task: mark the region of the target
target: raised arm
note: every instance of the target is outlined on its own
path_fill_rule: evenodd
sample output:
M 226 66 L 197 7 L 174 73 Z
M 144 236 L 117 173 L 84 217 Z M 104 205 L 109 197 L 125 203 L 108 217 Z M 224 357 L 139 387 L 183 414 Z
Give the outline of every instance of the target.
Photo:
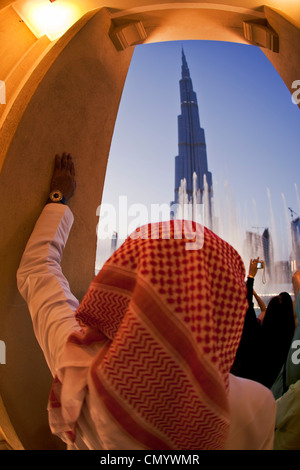
M 264 318 L 266 311 L 266 306 L 265 304 L 259 295 L 253 289 L 253 294 L 254 296 L 257 301 L 259 307 L 261 311 L 261 312 L 257 318 L 262 322 Z
M 42 349 L 51 372 L 54 376 L 67 338 L 71 332 L 79 328 L 74 316 L 74 312 L 78 306 L 78 301 L 72 294 L 67 280 L 63 274 L 60 266 L 62 254 L 72 226 L 73 218 L 71 210 L 64 202 L 52 202 L 50 198 L 38 219 L 25 249 L 17 274 L 17 282 L 19 290 L 28 305 L 32 320 L 35 334 Z M 50 194 L 54 191 L 63 195 L 65 203 L 73 194 L 76 187 L 74 167 L 71 157 L 63 153 L 62 157 L 56 156 L 54 169 L 50 187 Z
M 249 307 L 253 307 L 253 296 L 254 290 L 253 292 L 254 279 L 257 273 L 257 264 L 259 260 L 259 257 L 255 259 L 251 259 L 249 264 L 247 281 L 246 286 L 247 284 L 247 297 L 249 305 Z
M 256 333 L 259 327 L 257 320 L 253 302 L 253 294 L 254 292 L 253 287 L 254 283 L 254 279 L 257 273 L 257 264 L 259 260 L 259 256 L 258 258 L 250 260 L 247 280 L 246 284 L 247 288 L 247 296 L 249 307 L 246 313 L 245 320 L 244 331 L 245 335 L 253 334 Z

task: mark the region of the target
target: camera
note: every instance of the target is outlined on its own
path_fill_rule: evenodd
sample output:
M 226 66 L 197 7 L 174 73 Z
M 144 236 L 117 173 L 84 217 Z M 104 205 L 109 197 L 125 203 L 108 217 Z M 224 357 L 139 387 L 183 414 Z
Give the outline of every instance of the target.
M 257 262 L 257 269 L 263 269 L 264 267 L 264 261 L 261 261 Z

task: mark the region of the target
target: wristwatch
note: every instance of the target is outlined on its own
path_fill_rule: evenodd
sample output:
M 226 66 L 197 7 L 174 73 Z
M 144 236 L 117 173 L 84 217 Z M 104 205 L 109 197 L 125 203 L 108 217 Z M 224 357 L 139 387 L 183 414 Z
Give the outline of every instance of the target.
M 66 204 L 66 200 L 63 195 L 61 191 L 59 190 L 54 190 L 50 193 L 49 197 L 51 201 L 51 202 L 58 203 Z

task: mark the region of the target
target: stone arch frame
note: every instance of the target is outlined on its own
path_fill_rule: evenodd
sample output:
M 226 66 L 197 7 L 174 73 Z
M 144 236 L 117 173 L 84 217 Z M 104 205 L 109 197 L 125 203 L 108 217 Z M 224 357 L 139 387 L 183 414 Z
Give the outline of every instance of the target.
M 131 43 L 116 48 L 111 39 L 114 32 L 141 20 L 149 35 L 139 40 L 145 43 L 179 39 L 208 39 L 213 30 L 206 30 L 204 36 L 199 38 L 197 30 L 189 31 L 188 37 L 184 36 L 184 24 L 191 20 L 195 8 L 188 8 L 178 4 L 176 9 L 168 4 L 155 10 L 148 8 L 123 11 L 101 9 L 87 13 L 54 45 L 47 49 L 16 93 L 0 123 L 0 159 L 1 243 L 0 322 L 1 340 L 5 341 L 7 353 L 7 362 L 0 379 L 0 388 L 3 401 L 3 415 L 7 410 L 6 429 L 14 427 L 25 449 L 49 449 L 61 448 L 61 443 L 48 432 L 46 405 L 51 379 L 43 357 L 34 337 L 27 309 L 17 291 L 15 275 L 23 250 L 36 220 L 48 195 L 48 185 L 54 154 L 58 151 L 69 151 L 74 154 L 78 175 L 78 189 L 71 206 L 75 216 L 75 221 L 63 261 L 63 268 L 75 295 L 80 299 L 84 294 L 94 274 L 94 264 L 96 248 L 96 209 L 100 203 L 111 139 L 123 88 L 134 47 Z M 226 22 L 233 21 L 266 19 L 268 23 L 279 35 L 280 46 L 279 53 L 264 49 L 265 54 L 272 63 L 292 93 L 294 80 L 300 77 L 300 33 L 298 28 L 278 13 L 266 7 L 257 12 L 236 8 L 229 10 L 223 6 L 224 30 L 219 35 L 228 40 L 247 43 L 239 32 L 229 30 Z M 89 245 L 82 249 L 86 239 L 90 240 Z M 212 23 L 216 11 L 210 11 Z M 155 19 L 158 25 L 155 29 L 151 25 Z M 74 271 L 74 252 L 76 259 L 76 271 Z M 180 19 L 180 14 L 184 13 L 184 20 Z M 16 439 L 13 446 L 20 445 Z

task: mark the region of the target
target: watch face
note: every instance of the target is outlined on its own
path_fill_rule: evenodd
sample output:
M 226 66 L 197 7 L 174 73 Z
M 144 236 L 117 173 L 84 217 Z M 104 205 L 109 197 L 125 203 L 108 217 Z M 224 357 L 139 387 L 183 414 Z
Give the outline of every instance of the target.
M 63 196 L 61 192 L 57 190 L 56 191 L 52 191 L 50 195 L 50 199 L 54 202 L 60 202 L 62 200 Z

